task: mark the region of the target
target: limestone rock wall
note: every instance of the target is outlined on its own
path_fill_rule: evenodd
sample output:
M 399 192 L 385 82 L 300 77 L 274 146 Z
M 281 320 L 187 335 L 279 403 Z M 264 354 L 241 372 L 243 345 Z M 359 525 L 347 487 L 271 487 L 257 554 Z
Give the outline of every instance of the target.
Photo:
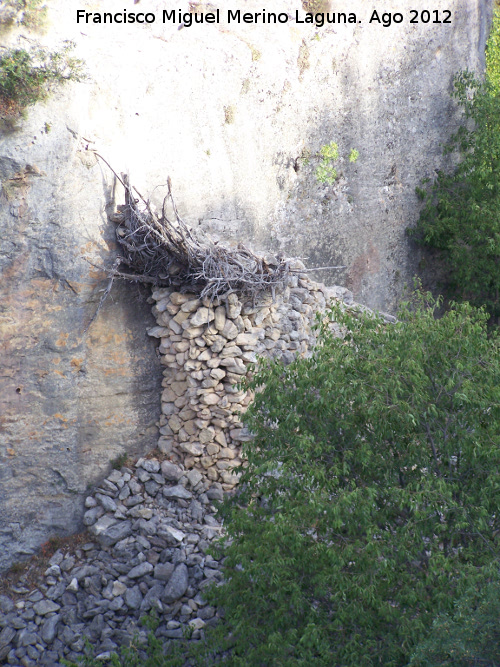
M 126 452 L 139 455 L 156 445 L 161 373 L 153 341 L 147 337 L 145 329 L 153 324 L 146 290 L 119 283 L 87 332 L 109 278 L 101 267 L 113 252 L 114 238 L 101 204 L 90 205 L 85 196 L 86 168 L 69 172 L 71 155 L 46 155 L 43 160 L 44 172 L 19 160 L 1 158 L 0 241 L 0 388 L 0 570 L 30 554 L 52 535 L 73 533 L 81 525 L 85 490 L 109 469 L 110 461 Z

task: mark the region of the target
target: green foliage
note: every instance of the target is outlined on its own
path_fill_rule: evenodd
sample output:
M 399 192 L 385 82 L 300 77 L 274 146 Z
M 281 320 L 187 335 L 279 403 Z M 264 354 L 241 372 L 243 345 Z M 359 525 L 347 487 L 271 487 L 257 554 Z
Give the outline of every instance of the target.
M 469 667 L 475 665 L 486 665 L 493 667 L 500 665 L 500 580 L 498 568 L 491 573 L 491 579 L 479 586 L 471 586 L 457 602 L 452 613 L 440 615 L 435 621 L 428 638 L 418 646 L 410 662 L 408 667 Z
M 112 468 L 116 470 L 120 470 L 123 466 L 125 466 L 128 458 L 128 454 L 125 452 L 111 460 L 111 464 Z
M 337 178 L 337 172 L 333 165 L 326 161 L 322 161 L 317 167 L 315 173 L 317 180 L 321 183 L 325 183 L 332 186 Z
M 465 71 L 455 76 L 453 96 L 463 111 L 466 123 L 452 137 L 445 149 L 445 154 L 454 154 L 458 166 L 450 172 L 440 172 L 433 182 L 427 181 L 417 192 L 424 202 L 417 228 L 408 232 L 418 241 L 440 251 L 448 271 L 449 289 L 451 295 L 461 300 L 468 300 L 475 305 L 485 305 L 490 314 L 497 319 L 500 315 L 500 10 L 496 10 L 491 34 L 488 40 L 486 58 L 487 66 L 486 81 L 480 82 L 472 72 Z
M 359 152 L 355 149 L 351 149 L 349 156 L 349 162 L 354 163 L 356 162 L 359 156 Z
M 327 161 L 333 161 L 337 160 L 339 155 L 338 150 L 338 145 L 333 141 L 328 144 L 325 144 L 320 150 L 320 154 L 323 159 Z
M 317 167 L 315 173 L 318 182 L 333 185 L 337 177 L 337 171 L 333 165 L 333 163 L 339 158 L 338 145 L 333 141 L 328 144 L 323 145 L 320 150 L 319 154 L 321 157 L 321 162 Z
M 338 177 L 338 172 L 334 164 L 339 158 L 339 153 L 338 144 L 333 141 L 328 144 L 323 145 L 318 154 L 312 157 L 320 158 L 320 161 L 315 170 L 315 175 L 318 182 L 330 185 L 334 184 Z M 352 149 L 349 155 L 349 162 L 355 162 L 359 156 L 359 151 Z M 311 155 L 302 155 L 303 164 L 308 164 L 310 160 Z
M 453 614 L 453 602 L 484 578 L 487 568 L 498 567 L 498 508 L 500 504 L 500 361 L 498 338 L 487 336 L 486 314 L 466 304 L 454 306 L 442 319 L 434 319 L 439 304 L 420 294 L 402 308 L 394 326 L 363 313 L 353 315 L 334 307 L 330 317 L 341 325 L 345 337 L 335 337 L 324 320 L 320 325 L 319 344 L 310 359 L 298 359 L 287 367 L 276 361 L 263 362 L 248 385 L 257 394 L 244 419 L 256 438 L 244 448 L 249 461 L 236 494 L 226 500 L 222 510 L 229 538 L 225 548 L 225 582 L 209 592 L 211 602 L 224 609 L 225 619 L 215 632 L 214 643 L 222 656 L 211 664 L 305 666 L 405 666 L 418 643 L 426 636 L 437 614 Z
M 72 42 L 68 44 L 60 51 L 49 52 L 41 49 L 35 49 L 28 51 L 21 49 L 11 49 L 4 52 L 0 58 L 0 104 L 4 115 L 19 116 L 26 107 L 46 98 L 55 85 L 64 83 L 68 81 L 80 81 L 84 78 L 82 61 L 68 55 L 73 46 Z

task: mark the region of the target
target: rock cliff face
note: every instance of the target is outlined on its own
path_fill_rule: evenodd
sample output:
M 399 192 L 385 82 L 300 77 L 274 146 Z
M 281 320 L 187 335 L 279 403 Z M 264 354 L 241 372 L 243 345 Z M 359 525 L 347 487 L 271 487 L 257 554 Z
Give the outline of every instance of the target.
M 54 48 L 70 38 L 87 65 L 89 80 L 60 89 L 46 102 L 33 107 L 15 131 L 2 130 L 0 149 L 1 204 L 0 361 L 0 570 L 57 532 L 75 531 L 81 521 L 84 489 L 109 470 L 109 461 L 125 451 L 140 455 L 156 445 L 160 402 L 161 371 L 154 344 L 145 333 L 154 324 L 144 291 L 133 285 L 117 285 L 89 330 L 85 331 L 96 310 L 116 251 L 113 228 L 106 214 L 121 195 L 109 170 L 91 153 L 94 148 L 119 171 L 129 171 L 142 193 L 160 203 L 167 175 L 171 176 L 179 210 L 187 222 L 228 243 L 247 242 L 251 247 L 305 257 L 308 267 L 345 265 L 347 269 L 317 273 L 320 280 L 347 286 L 361 303 L 392 311 L 404 282 L 414 274 L 418 260 L 407 245 L 403 230 L 416 219 L 415 184 L 441 166 L 440 147 L 457 122 L 449 96 L 452 74 L 467 67 L 481 69 L 492 4 L 491 0 L 435 0 L 431 8 L 442 21 L 451 10 L 451 23 L 410 23 L 412 3 L 404 0 L 397 4 L 404 20 L 389 27 L 369 21 L 373 11 L 361 0 L 354 0 L 334 10 L 356 13 L 356 24 L 335 23 L 320 28 L 294 20 L 299 3 L 285 0 L 267 9 L 292 17 L 281 25 L 227 22 L 227 5 L 220 3 L 221 23 L 188 27 L 162 20 L 163 9 L 188 10 L 188 3 L 108 0 L 105 10 L 153 12 L 157 18 L 151 25 L 76 23 L 77 10 L 104 11 L 99 3 L 82 0 L 49 0 L 46 32 L 4 31 L 0 37 L 2 47 L 35 42 Z M 321 147 L 333 141 L 338 144 L 337 179 L 331 184 L 318 182 L 315 172 Z M 262 2 L 239 0 L 230 7 L 262 13 Z M 360 153 L 355 164 L 346 159 L 353 148 Z M 198 4 L 199 12 L 212 9 Z

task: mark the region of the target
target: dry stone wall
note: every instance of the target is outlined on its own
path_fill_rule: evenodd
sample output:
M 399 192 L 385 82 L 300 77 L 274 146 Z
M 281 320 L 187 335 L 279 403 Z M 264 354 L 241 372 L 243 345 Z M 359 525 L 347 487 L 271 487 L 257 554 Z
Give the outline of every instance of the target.
M 241 444 L 251 438 L 240 417 L 252 399 L 252 395 L 238 386 L 259 356 L 278 358 L 289 364 L 296 355 L 306 355 L 315 341 L 312 325 L 317 311 L 324 309 L 329 299 L 334 296 L 352 300 L 351 292 L 342 287 L 328 288 L 310 279 L 301 262 L 296 263 L 283 293 L 274 296 L 267 294 L 256 302 L 240 297 L 233 292 L 215 301 L 201 300 L 194 294 L 162 289 L 153 292 L 154 304 L 153 311 L 159 325 L 149 330 L 149 335 L 160 339 L 161 363 L 165 365 L 161 408 L 159 450 L 176 463 L 182 463 L 196 483 L 219 483 L 224 491 L 230 491 L 237 484 L 238 476 L 234 471 L 241 463 Z

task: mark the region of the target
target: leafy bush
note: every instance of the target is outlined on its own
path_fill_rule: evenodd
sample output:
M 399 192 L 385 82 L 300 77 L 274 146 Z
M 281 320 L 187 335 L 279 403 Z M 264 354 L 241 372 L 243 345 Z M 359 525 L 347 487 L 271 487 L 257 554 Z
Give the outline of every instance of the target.
M 500 10 L 497 9 L 487 46 L 486 59 L 487 64 L 486 81 L 480 81 L 473 73 L 466 71 L 455 76 L 453 96 L 463 111 L 466 123 L 452 137 L 445 149 L 445 154 L 453 154 L 459 165 L 450 172 L 440 172 L 433 182 L 427 181 L 417 191 L 424 203 L 417 226 L 409 232 L 418 242 L 438 250 L 443 257 L 448 274 L 448 289 L 450 294 L 461 300 L 468 300 L 475 305 L 485 305 L 492 317 L 500 317 Z
M 0 112 L 4 117 L 18 117 L 26 107 L 46 98 L 54 86 L 69 81 L 80 81 L 84 78 L 82 61 L 69 56 L 69 52 L 73 47 L 73 43 L 68 43 L 61 51 L 49 52 L 39 49 L 28 51 L 21 49 L 11 49 L 4 52 L 0 58 Z
M 479 587 L 473 586 L 458 600 L 452 613 L 440 615 L 435 621 L 429 637 L 418 647 L 409 663 L 409 667 L 470 667 L 476 665 L 486 665 L 493 667 L 500 665 L 500 579 L 497 567 L 491 574 L 491 580 Z
M 211 591 L 211 602 L 225 609 L 225 619 L 213 639 L 220 652 L 230 650 L 229 658 L 218 660 L 233 665 L 405 666 L 418 643 L 427 635 L 437 614 L 453 612 L 453 603 L 494 564 L 498 568 L 498 509 L 500 501 L 500 357 L 497 337 L 487 338 L 486 314 L 466 304 L 454 306 L 443 318 L 435 320 L 436 303 L 420 294 L 411 308 L 404 304 L 395 325 L 385 325 L 380 319 L 363 314 L 355 316 L 335 308 L 331 314 L 344 330 L 344 338 L 337 337 L 322 323 L 319 345 L 310 359 L 299 359 L 286 367 L 275 361 L 265 363 L 249 384 L 257 394 L 244 419 L 256 438 L 246 446 L 247 462 L 238 491 L 222 508 L 230 541 L 225 546 L 225 582 Z

